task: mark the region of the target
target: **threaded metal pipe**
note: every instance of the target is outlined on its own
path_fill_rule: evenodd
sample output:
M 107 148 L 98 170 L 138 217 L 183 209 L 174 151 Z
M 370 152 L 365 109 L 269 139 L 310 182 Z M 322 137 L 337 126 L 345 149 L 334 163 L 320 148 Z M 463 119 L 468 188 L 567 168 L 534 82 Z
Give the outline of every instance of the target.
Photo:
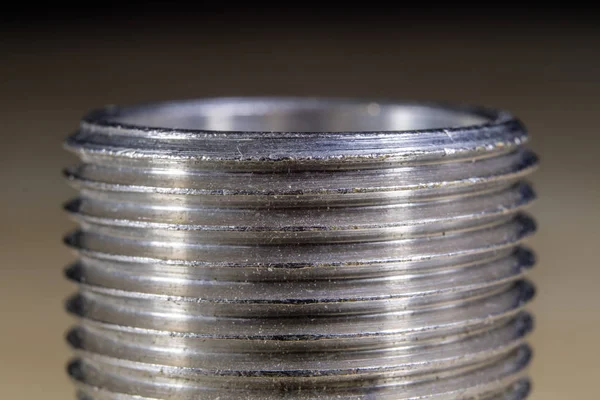
M 68 368 L 81 399 L 366 399 L 524 399 L 530 390 L 526 370 L 531 354 L 525 342 L 533 321 L 523 308 L 535 291 L 524 277 L 535 259 L 520 243 L 536 230 L 533 221 L 522 212 L 536 196 L 523 178 L 536 167 L 537 157 L 523 147 L 528 137 L 522 124 L 506 112 L 466 106 L 370 103 L 350 100 L 275 98 L 227 98 L 175 102 L 124 108 L 110 107 L 90 113 L 65 145 L 79 156 L 82 163 L 66 170 L 67 178 L 80 194 L 65 207 L 80 226 L 65 241 L 77 251 L 78 261 L 65 272 L 80 288 L 66 306 L 80 321 L 67 337 L 77 356 Z

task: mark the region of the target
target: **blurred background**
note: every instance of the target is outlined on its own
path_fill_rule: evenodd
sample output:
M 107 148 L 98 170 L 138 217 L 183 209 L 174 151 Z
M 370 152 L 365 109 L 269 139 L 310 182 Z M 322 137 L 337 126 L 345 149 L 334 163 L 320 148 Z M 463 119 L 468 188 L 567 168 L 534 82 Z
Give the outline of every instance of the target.
M 73 392 L 63 368 L 70 354 L 62 337 L 72 321 L 63 310 L 63 300 L 76 289 L 63 279 L 62 270 L 74 257 L 61 243 L 61 237 L 73 227 L 60 207 L 73 193 L 61 179 L 61 169 L 76 160 L 60 148 L 62 139 L 76 129 L 80 116 L 90 109 L 110 103 L 122 104 L 193 97 L 243 95 L 311 95 L 471 102 L 511 110 L 527 124 L 532 136 L 531 147 L 541 155 L 542 166 L 532 179 L 540 198 L 532 210 L 540 225 L 539 233 L 529 243 L 538 253 L 539 263 L 533 275 L 539 291 L 532 308 L 537 318 L 537 329 L 531 340 L 536 354 L 532 369 L 535 400 L 592 399 L 597 390 L 600 325 L 600 269 L 594 252 L 600 238 L 599 118 L 600 114 L 600 26 L 593 10 L 574 8 L 537 8 L 524 5 L 480 8 L 428 2 L 422 7 L 384 9 L 374 2 L 339 8 L 309 7 L 280 10 L 254 3 L 239 7 L 228 2 L 228 9 L 199 2 L 192 7 L 180 1 L 143 3 L 98 2 L 77 8 L 53 2 L 35 8 L 28 3 L 10 5 L 0 16 L 0 172 L 3 182 L 0 268 L 0 399 L 73 399 Z

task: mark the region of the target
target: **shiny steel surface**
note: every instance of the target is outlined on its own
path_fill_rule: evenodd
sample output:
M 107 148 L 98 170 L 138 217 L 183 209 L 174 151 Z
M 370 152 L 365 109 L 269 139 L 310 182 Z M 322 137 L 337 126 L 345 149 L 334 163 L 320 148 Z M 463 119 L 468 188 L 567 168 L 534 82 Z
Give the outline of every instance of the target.
M 64 172 L 80 195 L 64 207 L 80 226 L 65 241 L 78 252 L 78 261 L 66 269 L 66 277 L 79 284 L 79 292 L 68 301 L 67 309 L 81 320 L 67 337 L 77 356 L 68 369 L 82 399 L 524 399 L 530 391 L 526 368 L 532 355 L 525 341 L 533 321 L 523 308 L 535 292 L 525 277 L 535 258 L 521 243 L 535 231 L 535 224 L 523 211 L 536 197 L 523 178 L 537 167 L 537 157 L 523 147 L 528 137 L 522 124 L 508 113 L 480 108 L 431 104 L 391 104 L 341 100 L 277 98 L 228 98 L 177 102 L 125 108 L 111 107 L 90 113 L 66 144 L 82 161 Z

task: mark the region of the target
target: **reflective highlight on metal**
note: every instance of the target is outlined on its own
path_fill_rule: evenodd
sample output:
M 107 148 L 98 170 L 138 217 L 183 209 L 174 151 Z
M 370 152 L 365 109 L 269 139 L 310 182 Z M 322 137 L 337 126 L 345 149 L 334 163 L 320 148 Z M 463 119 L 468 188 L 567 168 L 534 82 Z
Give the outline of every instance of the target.
M 523 147 L 528 138 L 523 125 L 508 113 L 481 108 L 426 104 L 389 104 L 342 100 L 278 98 L 228 98 L 176 102 L 125 108 L 111 107 L 90 113 L 65 144 L 82 162 L 64 172 L 80 195 L 65 206 L 80 227 L 65 239 L 78 253 L 78 261 L 66 269 L 67 277 L 78 284 L 79 292 L 68 301 L 68 310 L 80 320 L 67 337 L 78 358 L 68 366 L 80 399 L 222 399 L 525 399 L 530 389 L 526 369 L 532 355 L 525 341 L 533 319 L 523 309 L 535 291 L 525 277 L 535 258 L 521 243 L 536 230 L 533 221 L 522 212 L 536 196 L 524 179 L 537 165 L 537 157 Z

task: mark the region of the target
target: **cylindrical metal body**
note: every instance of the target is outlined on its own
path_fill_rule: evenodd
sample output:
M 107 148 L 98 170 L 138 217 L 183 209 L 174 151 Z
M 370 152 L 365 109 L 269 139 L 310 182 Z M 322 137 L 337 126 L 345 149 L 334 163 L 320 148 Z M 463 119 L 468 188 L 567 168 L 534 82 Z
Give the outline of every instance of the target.
M 524 177 L 537 166 L 536 156 L 522 147 L 528 138 L 522 125 L 508 113 L 480 108 L 431 104 L 393 104 L 340 100 L 277 98 L 191 100 L 127 108 L 111 107 L 89 114 L 66 144 L 82 161 L 65 173 L 80 195 L 66 206 L 80 227 L 65 240 L 78 251 L 78 261 L 67 269 L 67 276 L 79 284 L 79 292 L 68 301 L 68 310 L 81 319 L 67 337 L 78 358 L 68 367 L 81 399 L 222 399 L 524 399 L 530 389 L 525 370 L 531 357 L 525 341 L 533 322 L 523 308 L 533 295 L 532 285 L 523 278 L 535 260 L 520 243 L 536 230 L 533 221 L 521 212 L 535 197 Z

